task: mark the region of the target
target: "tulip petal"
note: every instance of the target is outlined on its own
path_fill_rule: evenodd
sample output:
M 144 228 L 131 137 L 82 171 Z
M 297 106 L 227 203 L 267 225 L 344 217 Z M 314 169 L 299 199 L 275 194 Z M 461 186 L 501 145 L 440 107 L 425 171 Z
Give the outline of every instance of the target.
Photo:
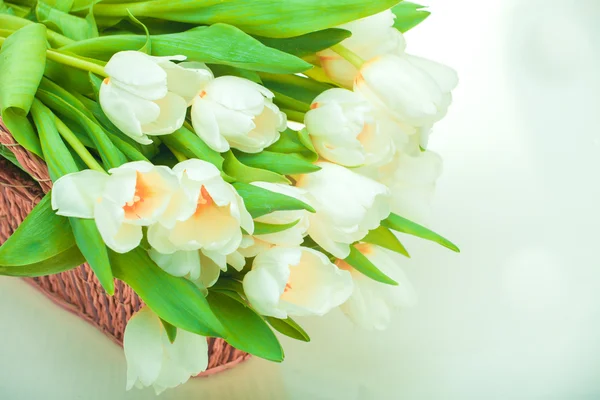
M 126 253 L 136 248 L 141 242 L 143 235 L 141 226 L 136 226 L 123 223 L 125 214 L 122 208 L 113 203 L 110 200 L 104 199 L 95 206 L 95 221 L 102 238 L 108 247 L 114 251 L 120 253 Z
M 455 89 L 458 84 L 458 75 L 456 71 L 449 67 L 440 63 L 427 59 L 411 55 L 406 55 L 406 56 L 410 63 L 421 69 L 433 78 L 443 92 L 448 93 Z
M 252 305 L 261 315 L 284 319 L 287 318 L 287 314 L 278 308 L 279 298 L 288 279 L 283 281 L 283 285 L 275 280 L 273 276 L 265 269 L 256 269 L 248 272 L 243 279 L 244 292 Z
M 100 88 L 99 95 L 99 99 L 102 109 L 111 122 L 124 133 L 139 143 L 144 144 L 150 144 L 153 142 L 142 132 L 142 124 L 138 116 L 146 120 L 151 120 L 158 117 L 160 110 L 158 106 L 152 102 L 135 97 L 128 94 L 122 90 L 109 83 L 103 83 Z
M 152 57 L 144 53 L 136 51 L 121 51 L 113 55 L 105 67 L 105 71 L 113 83 L 123 90 L 147 100 L 156 100 L 164 97 L 167 93 L 167 74 L 156 62 Z
M 200 276 L 200 256 L 198 251 L 180 251 L 170 254 L 164 254 L 160 253 L 154 249 L 150 249 L 149 254 L 150 258 L 162 269 L 173 276 L 182 277 L 189 275 L 190 280 L 197 280 Z
M 57 214 L 63 216 L 81 218 L 93 218 L 95 206 L 102 196 L 106 182 L 109 177 L 107 174 L 91 170 L 86 170 L 79 172 L 66 175 L 54 182 L 51 201 L 53 210 L 57 210 Z
M 172 133 L 182 127 L 185 119 L 187 108 L 187 103 L 184 98 L 170 91 L 166 96 L 153 102 L 159 106 L 160 112 L 156 119 L 142 126 L 143 132 L 149 135 L 163 135 Z
M 144 307 L 130 318 L 126 326 L 123 341 L 124 351 L 127 362 L 127 390 L 130 390 L 138 381 L 144 386 L 149 386 L 158 378 L 161 369 L 163 356 L 162 337 L 162 328 L 160 320 L 156 316 L 148 307 Z
M 217 78 L 210 82 L 205 89 L 207 94 L 206 99 L 219 104 L 231 110 L 245 111 L 253 115 L 257 114 L 263 109 L 264 98 L 272 99 L 274 94 L 264 87 L 256 83 L 246 79 L 233 76 L 223 76 Z
M 177 64 L 170 62 L 160 64 L 167 74 L 167 85 L 169 91 L 177 94 L 185 99 L 187 105 L 191 105 L 194 99 L 201 91 L 214 77 L 212 73 L 204 63 L 194 62 L 185 62 Z
M 211 102 L 205 100 L 198 96 L 193 101 L 191 114 L 192 122 L 195 131 L 202 140 L 212 149 L 219 152 L 224 152 L 230 149 L 228 142 L 220 133 L 219 126 L 212 108 Z

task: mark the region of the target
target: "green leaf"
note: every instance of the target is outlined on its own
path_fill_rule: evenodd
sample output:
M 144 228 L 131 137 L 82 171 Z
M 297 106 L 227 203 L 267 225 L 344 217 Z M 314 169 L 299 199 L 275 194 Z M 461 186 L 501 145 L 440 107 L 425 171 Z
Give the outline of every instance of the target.
M 4 14 L 0 13 L 0 26 L 3 29 L 15 31 L 20 29 L 26 26 L 36 24 L 28 19 L 23 18 L 26 14 L 18 15 L 17 16 L 8 14 Z M 67 45 L 73 43 L 73 40 L 66 37 L 62 35 L 47 29 L 46 31 L 47 39 L 51 46 L 56 48 Z M 11 5 L 12 8 L 16 7 Z M 30 12 L 27 10 L 27 14 Z
M 152 54 L 151 49 L 151 45 L 150 34 L 148 28 L 140 21 L 128 10 L 128 14 L 130 19 L 132 23 L 142 28 L 146 36 L 146 40 L 144 44 L 138 51 L 143 52 L 147 54 Z
M 262 358 L 277 362 L 283 361 L 284 355 L 283 350 L 275 335 L 263 319 L 249 307 L 221 292 L 211 291 L 207 298 L 211 308 L 225 327 L 225 339 L 228 343 L 236 348 Z
M 425 6 L 403 1 L 391 9 L 396 16 L 394 27 L 403 33 L 413 28 L 425 20 L 430 14 L 430 12 L 422 10 Z
M 318 160 L 318 155 L 307 133 L 303 131 L 298 132 L 288 128 L 286 131 L 282 132 L 279 140 L 265 150 L 267 151 L 286 154 L 296 154 L 301 156 L 311 162 L 314 162 Z
M 284 2 L 280 0 L 211 0 L 207 1 L 187 0 L 180 0 L 176 2 L 169 0 L 156 0 L 151 2 L 127 5 L 137 17 L 153 17 L 174 21 L 198 24 L 214 24 L 220 22 L 231 24 L 251 34 L 269 37 L 292 37 L 336 26 L 383 11 L 397 4 L 399 0 L 288 0 Z M 108 5 L 98 4 L 95 9 L 98 15 L 115 15 L 115 8 Z
M 55 214 L 51 207 L 51 193 L 48 193 L 29 214 L 16 230 L 0 248 L 0 265 L 4 267 L 9 266 L 20 266 L 39 263 L 57 256 L 75 246 L 75 240 L 66 218 Z
M 113 275 L 106 245 L 99 232 L 94 220 L 74 218 L 69 219 L 77 245 L 97 277 L 103 287 L 109 295 L 113 295 L 115 289 Z
M 293 98 L 310 106 L 310 105 L 316 97 L 325 91 L 335 87 L 325 83 L 319 82 L 303 77 L 295 75 L 288 75 L 261 73 L 260 76 L 266 88 L 289 97 Z
M 170 342 L 172 343 L 176 340 L 177 332 L 177 328 L 171 324 L 162 319 L 160 319 L 161 322 L 166 332 Z
M 68 11 L 62 11 L 58 8 L 52 6 L 42 0 L 38 0 L 36 11 L 37 20 L 43 23 L 52 29 L 60 31 L 64 36 L 77 41 L 91 38 L 98 37 L 98 32 L 94 17 L 90 10 L 86 17 L 84 18 L 69 14 Z
M 66 101 L 57 93 L 40 89 L 37 93 L 38 98 L 57 113 L 70 119 L 78 123 L 82 129 L 84 129 L 93 142 L 101 157 L 106 169 L 115 168 L 127 162 L 126 157 L 117 148 L 107 135 L 107 134 L 97 122 L 88 115 L 89 111 L 85 112 Z
M 226 76 L 235 76 L 250 80 L 257 83 L 262 84 L 260 77 L 256 72 L 250 70 L 233 67 L 228 65 L 214 64 L 207 64 L 213 73 L 215 77 Z
M 257 218 L 264 215 L 277 211 L 302 210 L 306 210 L 310 212 L 315 212 L 314 208 L 307 204 L 293 197 L 288 196 L 270 191 L 256 186 L 241 182 L 237 182 L 232 184 L 244 201 L 246 208 L 253 218 Z
M 223 337 L 225 329 L 215 314 L 211 309 L 206 299 L 198 288 L 190 281 L 181 277 L 175 277 L 165 272 L 154 263 L 143 249 L 138 248 L 128 253 L 120 254 L 110 251 L 110 257 L 115 277 L 129 284 L 140 297 L 158 316 L 176 327 L 204 336 Z
M 363 274 L 368 277 L 374 280 L 385 284 L 398 286 L 398 283 L 386 275 L 378 269 L 376 265 L 375 265 L 354 246 L 350 246 L 350 254 L 344 261 Z
M 89 81 L 87 72 L 82 70 L 70 67 L 52 60 L 47 60 L 45 72 L 45 77 L 59 85 L 59 86 L 71 92 L 88 94 L 92 92 L 92 88 Z
M 308 161 L 302 156 L 295 154 L 289 154 L 277 153 L 269 151 L 263 151 L 262 153 L 250 154 L 239 152 L 235 152 L 237 159 L 242 163 L 250 167 L 266 169 L 282 175 L 304 174 L 307 173 L 315 172 L 321 169 L 320 167 Z
M 310 342 L 310 338 L 308 334 L 292 319 L 288 317 L 287 319 L 280 319 L 272 317 L 265 317 L 265 320 L 275 329 L 279 332 L 287 336 L 300 341 L 306 342 Z
M 197 158 L 201 160 L 209 162 L 214 165 L 220 170 L 223 171 L 223 158 L 221 154 L 213 150 L 196 134 L 185 126 L 184 126 L 170 135 L 165 135 L 161 137 L 162 142 L 183 154 L 189 158 Z
M 0 156 L 8 161 L 21 170 L 27 174 L 30 174 L 21 164 L 16 157 L 13 152 L 9 150 L 9 148 L 2 144 L 0 144 Z
M 382 221 L 382 225 L 396 231 L 404 233 L 437 243 L 455 252 L 460 252 L 460 249 L 454 244 L 447 239 L 436 233 L 416 223 L 392 213 L 386 220 Z
M 260 181 L 265 182 L 290 184 L 291 182 L 286 177 L 274 172 L 264 169 L 256 168 L 248 166 L 240 162 L 235 156 L 231 150 L 223 154 L 224 159 L 223 170 L 226 174 L 240 182 L 247 183 Z
M 26 119 L 45 68 L 47 43 L 46 38 L 46 28 L 40 24 L 32 24 L 23 27 L 8 37 L 4 42 L 0 51 L 0 113 L 2 118 L 18 143 L 36 155 L 41 156 L 41 150 L 37 136 Z
M 301 57 L 312 55 L 319 51 L 329 48 L 334 45 L 339 43 L 345 39 L 351 36 L 351 32 L 343 29 L 335 28 L 331 28 L 299 36 L 281 39 L 281 38 L 256 37 L 267 46 Z
M 387 227 L 381 226 L 371 231 L 360 241 L 377 245 L 406 256 L 410 258 L 410 256 L 406 249 L 395 235 Z
M 98 3 L 103 0 L 74 0 L 70 9 L 71 12 L 73 12 L 85 10 L 89 10 L 91 6 L 92 6 Z M 103 2 L 107 3 L 107 0 Z
M 276 233 L 284 231 L 293 227 L 301 220 L 299 219 L 290 223 L 284 224 L 272 224 L 254 221 L 254 230 L 253 235 L 262 235 Z
M 38 100 L 34 99 L 31 111 L 39 133 L 45 160 L 47 164 L 51 178 L 55 181 L 62 176 L 79 170 L 68 149 L 64 143 L 56 127 L 54 114 Z M 69 218 L 70 223 L 76 244 L 108 294 L 114 294 L 114 284 L 107 249 L 94 221 L 85 219 Z
M 151 35 L 152 47 L 152 55 L 159 56 L 169 56 L 175 54 L 183 54 L 191 61 L 199 61 L 212 64 L 222 64 L 248 70 L 287 74 L 305 71 L 313 66 L 299 58 L 281 51 L 266 46 L 237 28 L 226 24 L 217 23 L 208 27 L 198 27 L 185 32 L 161 35 Z M 144 35 L 113 35 L 81 41 L 61 48 L 62 50 L 102 60 L 107 60 L 116 52 L 126 50 L 136 50 L 143 46 L 146 39 Z M 139 17 L 139 13 L 133 13 Z
M 239 296 L 243 296 L 244 292 L 242 283 L 238 280 L 222 277 L 217 280 L 217 282 L 212 286 L 211 286 L 210 290 L 225 291 L 233 292 L 238 294 Z

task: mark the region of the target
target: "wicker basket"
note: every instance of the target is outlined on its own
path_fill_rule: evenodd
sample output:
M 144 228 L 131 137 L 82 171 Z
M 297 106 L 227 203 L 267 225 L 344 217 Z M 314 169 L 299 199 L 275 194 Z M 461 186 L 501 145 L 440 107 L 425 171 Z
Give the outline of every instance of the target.
M 119 280 L 115 281 L 115 296 L 108 296 L 103 289 L 88 265 L 84 264 L 72 270 L 54 275 L 27 279 L 27 281 L 45 294 L 52 301 L 97 327 L 116 343 L 121 346 L 126 322 L 144 304 L 129 286 Z M 0 120 L 0 143 L 8 147 L 31 176 L 24 173 L 8 161 L 0 157 L 0 244 L 6 240 L 51 187 L 51 183 L 46 166 L 43 161 L 17 144 Z M 209 360 L 208 369 L 200 375 L 210 375 L 231 367 L 247 359 L 249 355 L 230 346 L 222 339 L 209 338 Z

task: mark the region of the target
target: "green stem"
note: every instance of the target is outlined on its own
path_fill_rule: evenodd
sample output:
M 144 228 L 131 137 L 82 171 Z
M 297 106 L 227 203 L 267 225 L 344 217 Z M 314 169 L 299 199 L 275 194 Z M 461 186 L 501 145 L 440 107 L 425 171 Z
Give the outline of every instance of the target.
M 48 49 L 46 52 L 47 59 L 55 61 L 61 64 L 69 66 L 86 71 L 94 73 L 103 77 L 107 77 L 108 76 L 105 71 L 103 66 L 94 63 L 83 59 L 62 53 L 52 49 Z M 6 39 L 6 38 L 0 36 L 0 48 Z
M 344 46 L 340 44 L 335 45 L 331 47 L 331 51 L 332 50 L 341 56 L 349 62 L 359 70 L 365 62 L 364 60 L 355 53 Z
M 135 3 L 111 4 L 96 4 L 93 10 L 94 16 L 109 17 L 128 17 L 130 12 L 137 17 L 145 16 L 141 12 L 145 6 L 146 1 Z
M 284 112 L 287 116 L 289 120 L 302 123 L 304 122 L 304 119 L 305 113 L 297 111 L 286 109 L 281 109 L 280 111 Z
M 182 162 L 188 160 L 188 158 L 182 153 L 178 151 L 172 147 L 165 144 L 166 147 L 171 151 L 178 161 L 178 162 Z
M 93 170 L 105 173 L 106 172 L 104 169 L 96 160 L 88 150 L 81 142 L 71 130 L 58 118 L 56 118 L 56 126 L 59 133 L 80 157 L 89 168 Z
M 105 71 L 103 66 L 75 57 L 53 50 L 47 50 L 47 59 L 55 61 L 59 63 L 96 74 L 104 77 L 108 76 Z

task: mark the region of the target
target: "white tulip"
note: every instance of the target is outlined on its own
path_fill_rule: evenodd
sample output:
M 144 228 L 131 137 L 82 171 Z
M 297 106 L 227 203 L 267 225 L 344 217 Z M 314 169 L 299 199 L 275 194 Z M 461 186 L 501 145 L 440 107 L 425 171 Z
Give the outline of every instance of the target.
M 378 56 L 391 53 L 402 54 L 406 46 L 403 35 L 393 26 L 396 16 L 390 9 L 380 13 L 339 26 L 339 28 L 350 31 L 352 36 L 339 43 L 363 59 L 368 60 Z M 330 79 L 344 87 L 351 88 L 358 70 L 341 56 L 331 50 L 326 50 L 318 53 L 322 67 Z
M 276 211 L 254 219 L 257 222 L 280 225 L 289 224 L 293 222 L 298 221 L 293 227 L 279 232 L 269 234 L 255 235 L 255 240 L 254 247 L 260 246 L 260 243 L 267 243 L 271 245 L 292 246 L 299 246 L 303 242 L 308 230 L 309 222 L 308 212 L 305 210 L 293 210 L 291 211 Z M 254 182 L 251 184 L 276 193 L 283 194 L 300 200 L 310 205 L 310 202 L 305 191 L 299 188 L 287 185 L 264 182 Z
M 346 301 L 352 292 L 353 285 L 350 273 L 339 269 L 323 254 L 312 249 L 301 247 L 275 247 L 257 255 L 253 263 L 252 270 L 247 273 L 243 281 L 244 291 L 251 305 L 262 315 L 284 319 L 291 316 L 323 315 Z
M 169 221 L 176 220 L 174 224 L 156 224 L 151 226 L 148 231 L 148 239 L 151 246 L 159 252 L 165 254 L 171 254 L 180 250 L 187 251 L 200 250 L 222 268 L 226 270 L 227 256 L 233 253 L 239 248 L 242 241 L 242 228 L 249 233 L 253 232 L 254 227 L 252 218 L 246 209 L 243 200 L 231 185 L 225 182 L 221 177 L 217 168 L 211 164 L 197 159 L 180 162 L 173 168 L 173 172 L 177 175 L 183 192 L 174 197 L 174 202 L 169 207 L 169 212 L 174 209 L 180 210 L 178 217 Z
M 356 324 L 366 329 L 384 330 L 388 326 L 393 312 L 405 307 L 413 306 L 416 302 L 416 295 L 413 288 L 401 268 L 402 256 L 375 245 L 362 243 L 354 246 L 385 274 L 397 282 L 398 286 L 387 285 L 373 280 L 353 268 L 341 259 L 335 262 L 339 268 L 350 272 L 354 282 L 354 290 L 348 301 L 340 306 L 343 312 Z
M 308 192 L 312 199 L 311 203 L 317 212 L 309 215 L 309 225 L 308 232 L 312 239 L 324 249 L 339 258 L 345 258 L 349 255 L 350 249 L 349 245 L 364 238 L 368 231 L 376 228 L 380 225 L 380 221 L 386 218 L 390 212 L 390 193 L 387 187 L 371 179 L 356 173 L 338 165 L 325 162 L 315 164 L 321 167 L 320 171 L 300 176 L 295 184 Z
M 382 117 L 377 118 L 376 112 L 368 101 L 360 95 L 345 89 L 336 88 L 325 91 L 314 99 L 310 109 L 305 116 L 305 126 L 319 155 L 331 162 L 350 167 L 364 165 L 381 165 L 389 162 L 393 158 L 395 147 L 392 135 L 396 133 L 393 126 L 391 130 L 388 125 L 381 123 Z
M 282 131 L 286 129 L 286 116 L 272 103 L 273 93 L 260 85 L 242 78 L 231 76 L 223 76 L 210 81 L 193 101 L 191 114 L 194 130 L 214 151 L 225 152 L 231 148 L 235 148 L 248 153 L 258 153 L 278 140 Z
M 110 59 L 105 68 L 108 77 L 104 79 L 99 92 L 99 99 L 101 107 L 111 122 L 125 134 L 142 144 L 149 144 L 153 142 L 146 135 L 162 135 L 171 133 L 180 128 L 185 120 L 187 104 L 184 98 L 169 89 L 168 82 L 175 78 L 169 77 L 163 66 L 170 68 L 173 64 L 171 60 L 184 60 L 186 56 L 155 57 L 136 51 L 123 51 L 117 53 Z
M 380 182 L 388 186 L 392 192 L 391 210 L 397 214 L 419 223 L 426 223 L 431 212 L 431 205 L 437 180 L 442 172 L 442 161 L 439 155 L 431 151 L 424 151 L 412 155 L 399 153 L 394 161 L 380 170 Z
M 354 90 L 367 98 L 374 106 L 387 112 L 391 118 L 416 127 L 427 125 L 440 120 L 446 113 L 451 101 L 450 91 L 457 85 L 456 73 L 449 68 L 436 63 L 411 56 L 400 56 L 392 54 L 387 54 L 370 60 L 362 66 L 354 82 Z
M 127 362 L 127 391 L 134 387 L 140 388 L 153 386 L 158 395 L 166 389 L 175 387 L 188 381 L 190 377 L 195 376 L 206 370 L 208 363 L 208 345 L 205 337 L 188 332 L 182 329 L 178 329 L 176 340 L 171 344 L 159 318 L 148 307 L 144 307 L 130 318 L 126 326 L 123 343 L 125 355 Z
M 125 253 L 137 247 L 142 239 L 142 226 L 148 226 L 160 221 L 179 185 L 176 176 L 166 167 L 140 161 L 128 163 L 109 171 L 111 175 L 89 170 L 63 176 L 56 181 L 52 193 L 52 206 L 58 215 L 80 218 L 94 218 L 99 231 L 106 245 L 116 252 Z

